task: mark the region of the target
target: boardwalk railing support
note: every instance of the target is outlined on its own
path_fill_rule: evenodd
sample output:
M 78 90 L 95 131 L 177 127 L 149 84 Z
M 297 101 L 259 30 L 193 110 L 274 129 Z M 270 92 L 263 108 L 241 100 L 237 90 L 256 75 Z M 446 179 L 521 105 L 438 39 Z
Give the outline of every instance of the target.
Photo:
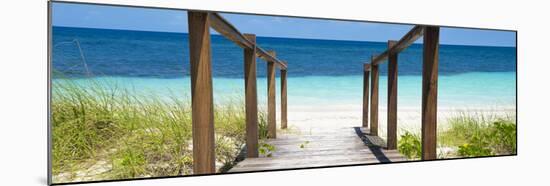
M 377 136 L 378 118 L 378 65 L 388 59 L 389 63 L 388 68 L 388 107 L 387 116 L 388 120 L 387 131 L 387 149 L 395 149 L 397 146 L 397 110 L 398 54 L 414 43 L 419 38 L 424 36 L 423 61 L 422 98 L 422 159 L 427 160 L 436 159 L 437 106 L 438 53 L 439 41 L 439 27 L 417 25 L 414 27 L 398 41 L 388 41 L 388 49 L 379 55 L 371 57 L 371 74 L 372 78 L 371 93 L 371 135 Z
M 370 115 L 370 135 L 374 136 L 378 136 L 378 114 L 379 92 L 379 65 L 375 64 L 371 64 L 371 88 Z M 377 58 L 373 55 L 371 59 Z
M 244 48 L 244 64 L 245 96 L 245 102 L 246 124 L 246 137 L 247 157 L 258 157 L 258 120 L 257 97 L 257 91 L 256 60 L 256 47 L 250 48 Z M 244 34 L 245 38 L 255 45 L 256 36 L 252 34 Z
M 280 73 L 281 83 L 281 129 L 286 129 L 287 127 L 287 70 L 285 69 L 281 69 Z
M 276 138 L 276 102 L 275 95 L 276 97 L 275 82 L 275 63 L 272 61 L 268 61 L 267 75 L 268 95 L 268 116 L 267 120 L 268 128 L 268 138 Z M 269 51 L 271 52 L 267 52 L 272 56 L 276 56 L 276 53 L 273 51 Z
M 219 14 L 211 12 L 189 11 L 188 18 L 190 61 L 190 66 L 192 109 L 193 160 L 193 170 L 194 174 L 210 174 L 215 173 L 215 156 L 214 117 L 211 50 L 211 43 L 210 28 L 214 29 L 218 33 L 239 46 L 244 49 L 244 77 L 245 89 L 246 149 L 248 157 L 258 157 L 258 142 L 259 134 L 257 100 L 257 87 L 256 58 L 258 57 L 268 62 L 268 137 L 272 138 L 276 138 L 275 93 L 275 68 L 281 68 L 281 72 L 284 76 L 281 86 L 282 90 L 282 106 L 284 127 L 286 128 L 286 73 L 287 63 L 276 58 L 274 52 L 269 53 L 256 44 L 256 37 L 252 34 L 243 34 Z
M 208 13 L 204 12 L 198 12 L 188 11 L 188 18 L 190 61 L 191 90 L 192 102 L 192 125 L 193 147 L 193 168 L 194 174 L 208 174 L 215 173 L 214 132 L 214 123 L 212 77 L 211 53 L 210 36 L 209 28 L 210 22 Z
M 397 41 L 388 41 L 388 48 L 389 52 L 388 61 L 389 62 L 388 67 L 388 83 L 387 118 L 387 149 L 396 149 L 397 145 L 397 93 L 398 85 L 397 87 L 398 79 L 398 71 L 397 69 L 398 65 L 397 61 L 398 57 L 398 53 L 390 49 L 396 45 Z
M 362 126 L 366 128 L 368 127 L 368 122 L 369 116 L 368 118 L 369 112 L 369 88 L 370 64 L 364 64 L 363 88 L 363 100 L 362 119 Z
M 432 27 L 430 26 L 425 28 L 423 43 L 423 69 L 422 78 L 423 76 L 422 85 L 422 160 L 432 160 L 437 158 L 436 150 L 437 120 L 437 100 L 438 78 L 438 59 L 439 37 L 439 27 Z

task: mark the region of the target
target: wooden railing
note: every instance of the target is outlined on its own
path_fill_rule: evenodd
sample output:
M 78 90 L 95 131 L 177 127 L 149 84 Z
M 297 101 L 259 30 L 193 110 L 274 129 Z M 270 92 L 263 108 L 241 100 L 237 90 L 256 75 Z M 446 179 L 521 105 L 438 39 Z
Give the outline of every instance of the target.
M 210 28 L 212 28 L 225 37 L 244 49 L 244 71 L 245 93 L 246 137 L 247 157 L 258 157 L 258 121 L 256 73 L 256 56 L 268 62 L 268 137 L 272 138 L 276 138 L 275 89 L 275 69 L 279 67 L 281 75 L 281 128 L 286 128 L 287 122 L 287 111 L 286 72 L 287 66 L 286 62 L 279 60 L 274 51 L 266 51 L 256 44 L 256 36 L 253 34 L 242 34 L 232 25 L 217 13 L 197 11 L 188 11 L 188 18 L 189 40 L 191 78 L 193 153 L 194 174 L 208 174 L 215 173 L 215 153 L 214 124 L 211 52 Z
M 188 11 L 191 80 L 192 106 L 193 150 L 194 174 L 206 174 L 215 173 L 215 152 L 213 99 L 210 28 L 212 28 L 225 37 L 244 49 L 245 112 L 246 116 L 246 137 L 247 157 L 258 157 L 258 112 L 256 76 L 256 56 L 267 62 L 268 108 L 268 137 L 276 139 L 275 72 L 276 68 L 280 68 L 281 78 L 281 128 L 287 128 L 287 84 L 286 75 L 287 63 L 278 59 L 274 51 L 266 51 L 256 44 L 256 36 L 252 34 L 242 34 L 232 25 L 217 13 L 194 11 Z M 424 36 L 423 60 L 422 107 L 422 159 L 436 159 L 437 96 L 438 55 L 439 39 L 439 27 L 423 26 L 416 26 L 398 41 L 388 41 L 388 49 L 379 55 L 373 55 L 370 64 L 364 64 L 363 113 L 363 126 L 367 128 L 370 118 L 370 135 L 378 135 L 378 101 L 379 65 L 388 59 L 389 63 L 388 74 L 388 131 L 387 149 L 395 149 L 397 145 L 397 69 L 398 54 L 409 46 L 420 37 Z M 369 98 L 369 82 L 370 84 L 370 101 Z M 369 119 L 369 104 L 371 109 Z
M 369 71 L 371 76 L 370 85 L 370 134 L 378 136 L 378 106 L 379 98 L 378 94 L 379 65 L 387 59 L 388 63 L 388 76 L 387 131 L 387 149 L 397 149 L 397 92 L 398 88 L 397 84 L 398 76 L 398 54 L 412 44 L 419 38 L 423 36 L 423 61 L 422 84 L 422 102 L 421 115 L 422 129 L 421 133 L 422 147 L 422 160 L 429 160 L 436 159 L 437 106 L 438 70 L 439 27 L 429 26 L 416 26 L 398 41 L 388 41 L 388 49 L 379 55 L 372 55 L 370 64 L 364 64 L 363 112 L 363 127 L 368 127 L 369 92 Z

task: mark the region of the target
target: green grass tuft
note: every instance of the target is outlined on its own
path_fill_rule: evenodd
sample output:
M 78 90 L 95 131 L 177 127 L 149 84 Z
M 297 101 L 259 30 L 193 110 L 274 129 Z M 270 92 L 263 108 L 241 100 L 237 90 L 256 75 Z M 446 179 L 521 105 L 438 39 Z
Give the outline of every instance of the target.
M 474 157 L 500 155 L 516 154 L 516 131 L 515 115 L 510 113 L 502 114 L 491 114 L 472 112 L 461 112 L 457 115 L 449 118 L 447 121 L 448 128 L 438 131 L 438 136 L 437 141 L 439 150 L 437 156 L 441 158 L 456 157 Z M 398 150 L 409 159 L 419 159 L 421 156 L 421 140 L 420 136 L 412 132 L 406 131 L 400 138 L 398 142 Z M 450 152 L 445 152 L 441 151 L 442 148 L 455 149 Z
M 407 131 L 402 135 L 401 136 L 398 142 L 398 149 L 400 153 L 404 155 L 409 159 L 419 159 L 421 156 L 421 144 L 420 137 L 417 135 Z
M 65 182 L 77 179 L 114 179 L 159 176 L 185 175 L 192 173 L 192 132 L 190 100 L 188 96 L 176 96 L 164 97 L 154 94 L 140 93 L 118 88 L 114 82 L 87 80 L 86 85 L 67 79 L 58 79 L 52 83 L 52 131 L 53 136 L 52 165 L 54 177 L 54 182 Z M 214 109 L 216 141 L 216 161 L 223 164 L 230 164 L 237 155 L 245 142 L 245 121 L 244 102 L 237 98 L 232 98 L 228 103 L 216 104 Z M 108 161 L 107 171 L 84 178 L 76 176 L 78 172 L 87 172 L 90 167 L 101 161 Z M 260 138 L 267 137 L 266 112 L 259 112 Z

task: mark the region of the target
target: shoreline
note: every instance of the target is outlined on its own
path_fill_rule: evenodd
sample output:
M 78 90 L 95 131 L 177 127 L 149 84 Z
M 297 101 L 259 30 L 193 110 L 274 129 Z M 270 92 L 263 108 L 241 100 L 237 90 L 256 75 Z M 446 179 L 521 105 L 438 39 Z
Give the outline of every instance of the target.
M 499 107 L 503 105 L 507 107 L 516 105 L 515 78 L 511 73 L 503 73 L 499 72 L 483 73 L 473 72 L 450 76 L 440 76 L 440 90 L 438 97 L 438 108 L 459 108 Z M 332 107 L 336 105 L 349 105 L 353 107 L 362 106 L 362 76 L 322 76 L 288 77 L 288 106 L 313 105 L 320 107 Z M 127 94 L 146 97 L 155 96 L 168 100 L 172 98 L 190 99 L 190 79 L 186 77 L 174 79 L 149 78 L 141 77 L 133 78 L 109 76 L 111 77 L 97 77 L 86 79 L 53 79 L 52 88 L 59 84 L 72 83 L 87 89 L 97 89 L 99 84 L 101 88 L 117 90 L 128 90 Z M 213 77 L 214 103 L 221 104 L 244 99 L 244 84 L 242 78 L 227 78 Z M 421 76 L 401 75 L 399 81 L 398 99 L 399 109 L 420 108 L 421 102 Z M 267 101 L 267 83 L 265 77 L 258 77 L 257 86 L 258 103 L 264 105 Z M 387 77 L 381 74 L 379 90 L 379 100 L 380 108 L 384 108 L 387 100 Z M 280 103 L 280 80 L 276 77 L 276 95 L 277 103 Z
M 362 76 L 356 76 L 343 77 L 339 76 L 328 76 L 320 78 L 315 76 L 289 78 L 288 97 L 288 124 L 301 128 L 314 128 L 318 126 L 352 127 L 361 126 L 362 120 Z M 516 114 L 516 107 L 515 92 L 506 91 L 516 87 L 508 87 L 509 83 L 499 84 L 503 81 L 497 78 L 503 73 L 493 73 L 481 74 L 489 76 L 488 83 L 475 84 L 479 81 L 472 81 L 467 84 L 460 83 L 465 77 L 469 80 L 473 79 L 467 74 L 480 75 L 479 73 L 466 73 L 448 81 L 448 85 L 443 82 L 438 100 L 438 126 L 445 127 L 446 120 L 454 115 L 461 113 L 474 113 L 503 115 Z M 128 95 L 140 99 L 146 99 L 150 97 L 156 97 L 163 101 L 172 102 L 171 98 L 176 98 L 180 101 L 190 101 L 189 82 L 186 78 L 176 79 L 141 78 L 98 77 L 89 79 L 54 80 L 55 83 L 64 84 L 64 82 L 73 83 L 83 89 L 111 88 L 122 95 Z M 420 86 L 414 86 L 422 82 L 415 80 L 421 77 L 414 77 L 414 80 L 401 78 L 398 105 L 398 128 L 413 129 L 419 128 L 421 121 L 421 94 Z M 214 101 L 217 106 L 242 102 L 244 97 L 242 79 L 214 78 Z M 385 128 L 387 115 L 386 110 L 386 91 L 385 79 L 381 78 L 379 98 L 379 130 Z M 258 77 L 258 109 L 267 111 L 267 98 L 264 77 Z M 276 87 L 276 110 L 277 120 L 280 120 L 280 88 Z M 93 83 L 99 83 L 99 87 Z
M 326 130 L 330 130 L 338 128 L 355 127 L 362 127 L 362 109 L 360 106 L 338 105 L 330 107 L 300 106 L 288 106 L 288 124 L 289 128 L 301 131 L 305 131 L 316 132 Z M 446 130 L 449 126 L 448 119 L 458 117 L 462 115 L 466 115 L 492 118 L 499 117 L 508 117 L 515 116 L 516 112 L 515 107 L 509 106 L 500 108 L 491 107 L 465 108 L 438 108 L 438 130 Z M 397 115 L 398 119 L 398 132 L 403 131 L 420 132 L 421 126 L 421 107 L 399 107 Z M 378 121 L 379 135 L 384 139 L 386 135 L 387 117 L 387 109 L 380 107 L 379 110 Z M 277 124 L 280 124 L 280 112 L 277 112 Z M 279 106 L 276 111 L 280 111 Z

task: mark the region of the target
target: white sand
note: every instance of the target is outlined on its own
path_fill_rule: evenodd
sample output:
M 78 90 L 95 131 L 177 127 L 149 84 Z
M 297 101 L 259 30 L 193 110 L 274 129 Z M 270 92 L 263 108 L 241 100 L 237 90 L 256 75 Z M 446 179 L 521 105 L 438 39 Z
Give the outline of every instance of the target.
M 316 133 L 337 128 L 352 127 L 358 127 L 362 125 L 362 110 L 361 106 L 353 105 L 337 105 L 323 106 L 313 105 L 309 106 L 305 105 L 299 106 L 288 106 L 288 125 L 291 131 L 296 131 L 310 133 Z M 502 107 L 500 108 L 489 107 L 485 108 L 438 108 L 438 129 L 444 129 L 447 125 L 447 119 L 462 113 L 490 116 L 503 116 L 515 114 L 515 107 Z M 421 126 L 421 108 L 408 107 L 406 108 L 398 107 L 398 131 L 405 130 L 415 132 L 420 132 Z M 386 108 L 379 108 L 379 135 L 384 138 L 386 137 L 387 117 L 387 112 Z M 280 125 L 280 109 L 278 106 L 277 111 L 277 124 Z

